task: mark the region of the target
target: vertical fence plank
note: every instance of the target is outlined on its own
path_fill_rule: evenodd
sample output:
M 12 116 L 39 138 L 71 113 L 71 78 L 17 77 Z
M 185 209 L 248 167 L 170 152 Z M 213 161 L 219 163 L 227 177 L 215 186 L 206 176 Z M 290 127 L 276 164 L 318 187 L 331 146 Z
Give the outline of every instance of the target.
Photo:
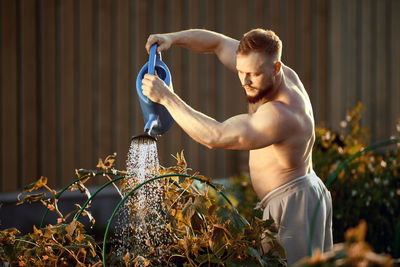
M 3 26 L 2 16 L 3 4 L 4 3 L 0 2 L 0 52 L 0 193 L 3 189 L 3 179 L 1 179 L 1 178 L 3 174 L 3 144 L 4 142 L 3 137 L 3 133 L 5 126 L 3 123 L 3 109 L 1 108 L 3 105 L 3 96 L 2 75 L 3 63 L 2 65 L 3 57 L 3 29 L 2 24 Z
M 130 82 L 131 68 L 129 60 L 131 51 L 129 39 L 125 38 L 129 35 L 130 28 L 129 21 L 129 0 L 124 0 L 118 2 L 118 61 L 118 70 L 117 83 L 118 87 L 116 88 L 117 92 L 117 130 L 117 151 L 118 155 L 117 160 L 117 166 L 120 170 L 125 168 L 125 163 L 129 147 L 130 137 L 132 133 L 130 131 L 130 115 L 129 111 L 130 99 Z
M 83 1 L 79 1 L 80 9 L 79 19 L 80 23 L 79 32 L 79 37 L 80 41 L 79 52 L 80 87 L 79 96 L 80 123 L 79 127 L 80 149 L 79 151 L 81 160 L 80 161 L 81 166 L 76 166 L 76 168 L 92 168 L 96 165 L 96 160 L 93 156 L 94 154 L 93 149 L 94 145 L 93 138 L 94 137 L 93 118 L 93 51 L 93 0 L 85 0 Z
M 19 110 L 18 101 L 17 64 L 17 6 L 16 1 L 12 0 L 1 1 L 1 38 L 2 42 L 1 47 L 1 69 L 2 73 L 1 78 L 1 120 L 2 128 L 1 139 L 2 144 L 1 157 L 2 162 L 1 183 L 1 190 L 5 192 L 15 191 L 19 189 L 18 178 L 19 169 L 23 167 L 18 165 L 18 108 Z
M 21 25 L 22 45 L 21 58 L 22 80 L 22 98 L 23 104 L 22 111 L 23 125 L 22 150 L 24 159 L 23 162 L 24 175 L 23 180 L 23 185 L 32 182 L 38 177 L 37 160 L 38 143 L 37 140 L 38 126 L 37 115 L 38 111 L 37 102 L 38 93 L 37 82 L 37 72 L 36 39 L 37 35 L 36 30 L 36 1 L 21 1 Z
M 357 47 L 355 54 L 356 68 L 357 68 L 356 72 L 355 83 L 356 88 L 355 89 L 356 101 L 360 103 L 362 91 L 361 84 L 361 66 L 363 63 L 361 55 L 361 49 L 360 49 L 362 45 L 361 43 L 362 35 L 362 24 L 361 26 L 362 20 L 362 4 L 363 4 L 362 0 L 355 0 L 355 15 L 354 13 L 355 19 L 355 24 L 356 32 L 355 30 L 356 49 Z
M 130 105 L 129 109 L 130 119 L 130 135 L 135 135 L 138 131 L 136 128 L 137 120 L 140 119 L 138 112 L 139 110 L 137 97 L 136 90 L 136 77 L 138 72 L 140 68 L 140 64 L 137 56 L 138 46 L 136 39 L 136 34 L 139 28 L 138 23 L 138 19 L 139 15 L 137 1 L 129 1 L 129 16 L 130 16 L 129 20 L 130 28 L 129 37 L 130 49 L 130 56 L 129 61 L 131 66 L 130 77 Z
M 312 60 L 311 67 L 312 71 L 311 78 L 312 76 L 311 93 L 311 102 L 313 106 L 314 110 L 315 119 L 318 124 L 324 124 L 325 119 L 324 116 L 325 107 L 324 98 L 324 93 L 326 89 L 325 78 L 326 80 L 326 34 L 324 37 L 326 22 L 325 24 L 324 7 L 326 1 L 313 0 L 312 4 L 313 6 L 312 38 Z
M 371 9 L 370 0 L 365 0 L 361 6 L 361 43 L 360 41 L 361 57 L 363 62 L 360 67 L 361 71 L 361 103 L 367 107 L 365 112 L 362 118 L 362 125 L 368 125 L 370 121 L 372 111 L 370 107 L 373 100 L 369 94 L 373 88 L 370 78 L 371 76 L 370 68 L 371 64 L 373 64 L 370 51 L 371 49 L 372 36 L 371 29 L 372 26 L 371 15 L 372 10 Z
M 111 5 L 110 9 L 111 13 L 111 25 L 110 23 L 111 31 L 111 65 L 110 63 L 111 71 L 111 99 L 109 100 L 111 107 L 111 120 L 110 124 L 111 136 L 111 153 L 117 152 L 117 148 L 118 142 L 117 140 L 118 136 L 118 106 L 118 98 L 119 92 L 118 88 L 119 84 L 118 82 L 119 70 L 118 66 L 119 62 L 118 53 L 118 46 L 119 42 L 118 37 L 118 11 L 119 1 L 111 1 Z
M 265 19 L 266 15 L 265 13 L 265 9 L 266 1 L 262 0 L 256 0 L 254 4 L 255 14 L 254 13 L 255 21 L 255 28 L 261 28 L 266 29 L 267 27 Z M 234 11 L 232 10 L 228 13 L 233 14 L 234 14 Z M 238 22 L 236 19 L 232 20 L 236 23 Z M 230 6 L 233 7 L 234 7 L 231 2 Z M 236 27 L 232 27 L 233 29 L 236 29 Z
M 329 20 L 329 38 L 328 36 L 329 47 L 328 51 L 329 57 L 329 71 L 328 75 L 329 79 L 329 83 L 328 86 L 330 103 L 329 104 L 329 119 L 330 125 L 327 126 L 338 131 L 338 126 L 342 118 L 343 103 L 342 90 L 342 76 L 341 59 L 340 55 L 342 54 L 342 18 L 341 14 L 342 6 L 342 0 L 330 0 L 329 3 Z
M 328 65 L 327 56 L 327 0 L 316 0 L 317 8 L 316 29 L 316 44 L 318 53 L 317 54 L 316 66 L 313 67 L 316 71 L 313 73 L 314 77 L 312 78 L 317 80 L 315 89 L 317 92 L 317 98 L 313 100 L 312 104 L 316 108 L 317 112 L 316 121 L 320 126 L 326 126 L 327 118 L 327 70 L 328 72 L 327 63 Z
M 281 17 L 282 1 L 275 1 L 271 0 L 270 3 L 269 8 L 270 6 L 269 13 L 265 15 L 269 16 L 270 28 L 272 30 L 279 36 L 283 35 L 282 34 L 282 29 L 281 24 L 282 26 Z
M 370 75 L 368 79 L 372 86 L 368 92 L 368 96 L 370 99 L 369 105 L 366 106 L 367 110 L 370 110 L 370 117 L 368 117 L 368 125 L 371 125 L 372 141 L 376 135 L 377 115 L 376 117 L 377 103 L 377 66 L 376 62 L 377 46 L 378 41 L 376 37 L 377 35 L 377 1 L 372 1 L 369 3 L 371 12 L 370 18 L 371 22 L 371 26 L 370 30 L 373 37 L 371 38 L 370 47 L 370 51 L 369 51 L 372 61 L 369 67 Z
M 93 67 L 92 82 L 93 86 L 92 95 L 92 116 L 93 138 L 93 158 L 96 162 L 100 156 L 100 120 L 99 115 L 100 105 L 99 101 L 100 87 L 100 33 L 100 0 L 93 0 L 93 29 L 92 27 L 93 35 Z M 92 183 L 97 184 L 97 179 Z
M 38 147 L 36 156 L 37 160 L 37 171 L 38 175 L 43 175 L 44 166 L 43 151 L 43 145 L 44 141 L 43 136 L 43 116 L 44 112 L 43 103 L 43 92 L 44 94 L 43 85 L 43 0 L 37 0 L 35 9 L 36 19 L 36 55 L 37 59 L 36 63 L 37 71 L 37 130 L 37 147 Z
M 391 116 L 388 116 L 388 112 L 390 109 L 390 103 L 387 102 L 387 96 L 389 92 L 388 83 L 386 74 L 388 70 L 387 71 L 386 53 L 388 52 L 386 49 L 386 20 L 385 22 L 386 14 L 386 9 L 385 0 L 378 0 L 377 2 L 376 17 L 377 15 L 376 26 L 376 37 L 377 41 L 376 50 L 376 66 L 377 66 L 375 91 L 376 93 L 376 108 L 375 113 L 377 118 L 376 123 L 376 129 L 381 129 L 378 131 L 376 131 L 376 140 L 382 140 L 386 139 L 390 137 L 388 130 L 390 126 L 388 119 Z
M 302 7 L 302 31 L 301 29 L 302 35 L 301 34 L 302 44 L 302 48 L 301 52 L 302 56 L 302 61 L 301 63 L 303 71 L 302 70 L 302 75 L 299 75 L 303 83 L 305 88 L 310 95 L 312 95 L 311 80 L 311 72 L 312 56 L 313 58 L 312 51 L 312 47 L 311 43 L 312 35 L 311 37 L 312 31 L 312 0 L 304 0 Z
M 74 127 L 74 146 L 74 159 L 73 164 L 74 168 L 80 168 L 82 159 L 80 151 L 81 143 L 81 115 L 80 117 L 81 109 L 81 101 L 80 93 L 82 89 L 81 86 L 81 79 L 80 48 L 81 44 L 80 31 L 81 26 L 80 19 L 81 8 L 79 0 L 74 0 L 73 11 L 73 34 L 73 69 L 74 75 L 73 79 L 74 109 L 73 115 Z
M 62 79 L 61 83 L 62 93 L 62 142 L 63 146 L 62 153 L 62 171 L 63 169 L 62 185 L 65 185 L 73 179 L 75 158 L 75 125 L 74 118 L 75 106 L 74 73 L 74 1 L 63 0 L 61 4 L 62 6 L 61 20 L 62 28 L 62 41 L 61 46 L 62 56 Z
M 144 50 L 143 45 L 149 33 L 149 26 L 147 22 L 148 21 L 146 16 L 142 16 L 141 14 L 147 14 L 148 10 L 148 2 L 139 0 L 137 2 L 138 6 L 137 7 L 137 12 L 138 17 L 137 26 L 136 38 L 137 52 L 136 56 L 138 60 L 138 69 L 137 74 L 141 68 L 148 60 L 148 56 Z M 142 114 L 139 104 L 137 110 L 138 114 L 138 118 L 137 120 L 136 129 L 140 132 L 136 134 L 142 133 L 145 123 L 142 118 Z
M 342 60 L 341 64 L 342 64 L 343 75 L 342 78 L 342 88 L 343 94 L 344 108 L 347 110 L 355 106 L 357 102 L 356 97 L 357 92 L 356 83 L 358 68 L 356 64 L 357 62 L 357 43 L 356 36 L 357 38 L 356 19 L 356 0 L 351 0 L 345 2 L 346 8 L 346 12 L 344 12 L 343 17 L 342 31 L 343 33 L 343 43 L 342 41 L 343 52 L 341 56 Z
M 112 89 L 112 29 L 111 25 L 112 23 L 111 19 L 112 15 L 112 0 L 101 0 L 99 10 L 100 27 L 99 50 L 100 54 L 99 65 L 99 107 L 98 114 L 94 114 L 99 117 L 99 157 L 103 158 L 113 153 L 112 148 L 112 96 L 113 98 Z
M 286 27 L 287 27 L 286 31 L 287 33 L 286 42 L 283 43 L 282 56 L 283 63 L 286 64 L 295 71 L 297 72 L 296 59 L 296 54 L 300 52 L 296 48 L 296 44 L 299 40 L 296 37 L 296 16 L 298 16 L 296 8 L 296 0 L 287 0 L 287 13 L 286 18 L 287 16 Z
M 43 165 L 43 173 L 39 174 L 48 177 L 48 184 L 52 187 L 56 186 L 56 178 L 57 174 L 56 169 L 57 164 L 56 137 L 56 89 L 56 27 L 55 28 L 56 20 L 56 1 L 43 1 L 43 50 L 42 54 L 43 70 L 43 101 L 42 99 L 43 107 L 43 148 L 42 153 Z
M 391 33 L 390 35 L 392 39 L 391 46 L 391 52 L 390 50 L 391 60 L 390 68 L 391 74 L 391 91 L 392 95 L 391 100 L 391 105 L 392 109 L 391 111 L 392 117 L 391 121 L 392 125 L 392 133 L 399 135 L 399 132 L 396 132 L 396 120 L 400 119 L 400 74 L 400 64 L 399 66 L 400 58 L 400 49 L 399 51 L 400 43 L 400 36 L 399 32 L 400 18 L 398 15 L 400 11 L 400 1 L 393 0 L 391 3 L 391 19 L 390 23 Z

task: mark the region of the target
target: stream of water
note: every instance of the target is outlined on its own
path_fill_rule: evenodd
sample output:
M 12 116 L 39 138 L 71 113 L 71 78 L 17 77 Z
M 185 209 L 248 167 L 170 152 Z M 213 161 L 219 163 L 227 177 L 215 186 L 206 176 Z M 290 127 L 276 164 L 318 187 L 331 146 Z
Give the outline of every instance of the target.
M 124 255 L 129 252 L 135 255 L 144 257 L 150 253 L 162 254 L 168 244 L 168 237 L 164 213 L 162 209 L 164 186 L 164 180 L 156 180 L 143 186 L 130 197 L 121 208 L 118 215 L 115 232 L 116 233 L 115 240 L 118 243 L 117 250 L 118 255 Z M 159 175 L 159 163 L 156 142 L 149 138 L 134 138 L 131 143 L 126 164 L 129 177 L 125 179 L 121 185 L 124 194 L 126 194 L 137 185 L 151 178 Z

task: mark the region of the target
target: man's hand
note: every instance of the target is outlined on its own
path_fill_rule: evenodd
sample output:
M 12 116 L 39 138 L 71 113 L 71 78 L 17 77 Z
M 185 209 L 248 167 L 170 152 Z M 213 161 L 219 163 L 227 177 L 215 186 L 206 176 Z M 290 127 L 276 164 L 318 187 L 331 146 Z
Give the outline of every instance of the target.
M 170 48 L 172 44 L 172 39 L 170 35 L 171 34 L 153 34 L 148 37 L 145 47 L 148 53 L 150 53 L 150 48 L 153 44 L 157 43 L 158 44 L 157 49 L 157 53 L 161 53 L 161 52 Z
M 162 101 L 168 99 L 173 93 L 165 83 L 165 82 L 161 80 L 158 76 L 155 75 L 145 74 L 143 79 L 142 82 L 142 89 L 143 95 L 147 96 L 151 101 L 158 103 L 163 104 Z

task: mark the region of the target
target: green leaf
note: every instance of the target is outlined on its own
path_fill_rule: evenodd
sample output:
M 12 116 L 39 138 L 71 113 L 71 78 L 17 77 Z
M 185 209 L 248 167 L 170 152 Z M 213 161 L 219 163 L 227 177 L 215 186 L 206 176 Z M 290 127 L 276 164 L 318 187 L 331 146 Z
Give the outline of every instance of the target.
M 239 214 L 237 210 L 234 207 L 231 212 L 226 208 L 220 208 L 216 213 L 219 218 L 221 219 L 221 223 L 225 223 L 228 219 L 230 222 L 229 224 L 232 234 L 244 233 L 245 228 L 249 226 L 250 226 L 249 222 Z
M 243 233 L 246 227 L 250 226 L 249 222 L 239 214 L 237 210 L 234 208 L 233 207 L 231 218 L 231 225 L 234 230 L 238 232 Z
M 218 208 L 216 212 L 216 216 L 220 219 L 221 224 L 223 224 L 228 220 L 230 220 L 231 216 L 231 215 L 227 207 L 222 207 Z
M 257 250 L 252 247 L 248 247 L 246 251 L 248 255 L 252 256 L 252 257 L 256 258 L 261 265 L 262 266 L 267 266 L 267 263 L 262 259 L 260 254 Z
M 225 263 L 226 265 L 226 267 L 241 267 L 243 266 L 243 262 L 239 261 L 229 261 Z

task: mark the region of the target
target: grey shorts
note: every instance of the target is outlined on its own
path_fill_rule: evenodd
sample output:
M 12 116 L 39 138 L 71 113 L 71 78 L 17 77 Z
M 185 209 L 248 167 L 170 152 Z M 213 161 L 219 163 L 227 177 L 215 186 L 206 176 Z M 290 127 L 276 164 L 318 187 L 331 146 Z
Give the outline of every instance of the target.
M 264 210 L 263 215 L 263 219 L 274 219 L 278 226 L 276 232 L 276 236 L 278 240 L 285 249 L 289 266 L 293 266 L 294 263 L 308 255 L 310 230 L 311 223 L 314 210 L 321 198 L 321 201 L 316 218 L 311 243 L 311 248 L 313 252 L 318 248 L 322 253 L 331 250 L 333 246 L 332 233 L 332 202 L 330 193 L 320 179 L 316 175 L 314 171 L 304 176 L 295 179 L 281 186 L 267 194 L 259 204 Z

